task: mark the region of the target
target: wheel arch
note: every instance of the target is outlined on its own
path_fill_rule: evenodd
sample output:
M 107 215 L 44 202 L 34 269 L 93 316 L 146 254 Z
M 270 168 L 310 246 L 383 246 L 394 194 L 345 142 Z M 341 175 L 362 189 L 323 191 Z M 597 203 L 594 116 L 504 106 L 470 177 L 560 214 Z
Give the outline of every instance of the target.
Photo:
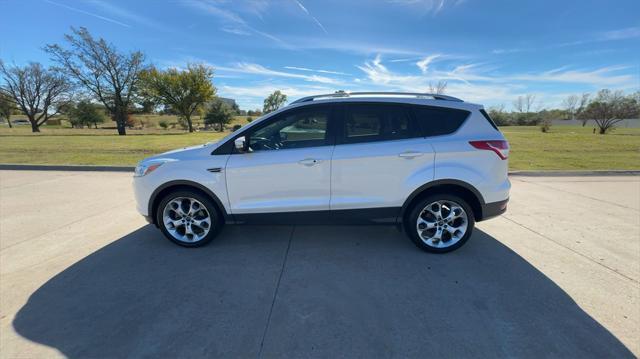
M 481 194 L 475 187 L 468 183 L 460 180 L 450 179 L 443 179 L 430 182 L 423 185 L 414 190 L 405 201 L 401 209 L 399 220 L 404 221 L 405 217 L 408 213 L 414 204 L 426 196 L 439 193 L 443 193 L 456 195 L 467 201 L 471 207 L 476 221 L 482 220 L 483 216 L 483 209 L 485 202 Z
M 221 218 L 226 221 L 230 218 L 224 206 L 218 196 L 206 187 L 196 182 L 185 180 L 175 180 L 166 183 L 158 187 L 152 194 L 149 201 L 148 213 L 152 220 L 152 223 L 157 226 L 156 213 L 157 208 L 161 200 L 169 193 L 180 190 L 189 190 L 198 192 L 212 199 Z

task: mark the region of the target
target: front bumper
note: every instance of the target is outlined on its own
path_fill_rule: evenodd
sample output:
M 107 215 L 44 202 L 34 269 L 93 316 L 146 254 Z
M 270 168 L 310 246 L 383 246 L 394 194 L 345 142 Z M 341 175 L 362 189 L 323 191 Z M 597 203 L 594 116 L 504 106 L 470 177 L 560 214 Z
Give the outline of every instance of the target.
M 507 199 L 500 201 L 495 202 L 487 203 L 481 206 L 482 215 L 482 219 L 477 219 L 477 221 L 481 221 L 496 217 L 506 212 L 509 199 Z

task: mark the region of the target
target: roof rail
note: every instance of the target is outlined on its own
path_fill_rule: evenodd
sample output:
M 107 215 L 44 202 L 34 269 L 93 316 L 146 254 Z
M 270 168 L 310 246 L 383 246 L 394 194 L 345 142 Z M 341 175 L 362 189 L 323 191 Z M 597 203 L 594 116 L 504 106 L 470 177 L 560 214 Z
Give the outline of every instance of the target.
M 312 101 L 316 99 L 329 98 L 341 98 L 354 96 L 371 95 L 385 95 L 408 96 L 413 96 L 421 98 L 424 97 L 430 97 L 436 100 L 440 100 L 460 102 L 465 102 L 458 98 L 451 96 L 439 94 L 427 93 L 396 92 L 337 92 L 332 94 L 324 94 L 304 97 L 297 100 L 290 104 L 293 104 Z

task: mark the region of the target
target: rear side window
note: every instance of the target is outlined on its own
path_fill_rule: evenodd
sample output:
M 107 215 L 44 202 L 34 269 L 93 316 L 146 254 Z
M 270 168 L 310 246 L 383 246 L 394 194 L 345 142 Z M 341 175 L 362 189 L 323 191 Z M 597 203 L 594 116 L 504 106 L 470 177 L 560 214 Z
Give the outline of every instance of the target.
M 415 106 L 413 109 L 414 115 L 422 129 L 425 136 L 436 136 L 450 134 L 454 132 L 460 128 L 470 113 L 470 112 L 463 110 L 422 106 Z
M 405 107 L 400 106 L 377 104 L 352 104 L 347 107 L 344 119 L 343 136 L 343 142 L 348 143 L 371 142 L 379 141 L 403 139 L 420 136 L 420 132 L 415 127 Z
M 497 126 L 493 120 L 491 118 L 487 112 L 483 109 L 481 109 L 480 112 L 483 116 L 490 124 L 495 130 L 499 131 L 498 127 Z

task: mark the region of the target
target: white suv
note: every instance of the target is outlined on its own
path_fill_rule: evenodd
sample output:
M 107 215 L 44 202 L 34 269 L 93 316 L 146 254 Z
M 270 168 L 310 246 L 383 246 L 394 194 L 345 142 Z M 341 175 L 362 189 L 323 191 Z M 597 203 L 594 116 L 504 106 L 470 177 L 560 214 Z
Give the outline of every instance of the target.
M 218 142 L 169 152 L 143 160 L 136 168 L 134 183 L 138 211 L 175 243 L 189 248 L 203 245 L 215 238 L 225 223 L 302 224 L 372 223 L 396 225 L 403 229 L 417 246 L 427 251 L 441 253 L 457 249 L 468 240 L 476 222 L 501 214 L 506 210 L 510 187 L 507 173 L 509 144 L 482 107 L 448 96 L 431 94 L 366 92 L 362 93 L 340 93 L 303 98 L 244 127 Z

